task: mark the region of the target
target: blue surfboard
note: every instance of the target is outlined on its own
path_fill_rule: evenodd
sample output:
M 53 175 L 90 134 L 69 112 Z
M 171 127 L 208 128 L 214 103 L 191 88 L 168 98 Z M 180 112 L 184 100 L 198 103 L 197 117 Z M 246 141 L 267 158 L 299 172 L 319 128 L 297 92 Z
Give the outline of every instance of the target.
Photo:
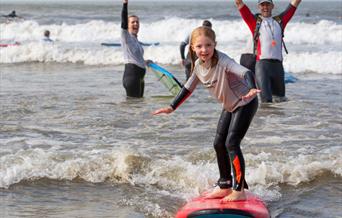
M 151 61 L 148 65 L 149 68 L 154 74 L 157 78 L 169 91 L 174 96 L 178 94 L 181 89 L 183 85 L 178 81 L 174 75 L 165 69 L 158 65 L 152 62 Z
M 120 47 L 121 45 L 121 43 L 101 43 L 102 46 L 115 47 Z M 159 42 L 149 43 L 140 42 L 141 45 L 144 46 L 158 46 L 160 43 Z
M 288 83 L 295 83 L 298 79 L 291 74 L 292 73 L 286 72 L 285 71 L 284 81 L 285 79 L 285 84 Z

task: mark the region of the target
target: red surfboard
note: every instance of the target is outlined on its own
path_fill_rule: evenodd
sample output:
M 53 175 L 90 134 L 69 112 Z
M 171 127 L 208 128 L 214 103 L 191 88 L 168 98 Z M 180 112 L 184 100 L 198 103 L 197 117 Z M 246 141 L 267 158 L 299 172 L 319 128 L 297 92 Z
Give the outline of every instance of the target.
M 206 199 L 203 197 L 198 197 L 186 203 L 176 214 L 176 218 L 253 218 L 270 218 L 269 212 L 266 206 L 263 201 L 254 194 L 246 190 L 247 199 L 243 201 L 236 201 L 222 204 L 220 201 L 222 199 Z
M 0 43 L 0 47 L 6 47 L 13 46 L 17 46 L 21 44 L 17 42 L 14 43 Z

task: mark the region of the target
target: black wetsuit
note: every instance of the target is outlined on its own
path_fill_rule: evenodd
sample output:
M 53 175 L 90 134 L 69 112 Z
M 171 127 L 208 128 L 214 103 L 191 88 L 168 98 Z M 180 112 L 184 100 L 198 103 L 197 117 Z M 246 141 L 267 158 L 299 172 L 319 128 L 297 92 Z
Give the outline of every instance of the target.
M 144 91 L 144 85 L 145 69 L 141 68 L 134 64 L 128 63 L 125 66 L 123 78 L 123 85 L 126 90 L 126 92 L 127 96 L 132 97 L 143 97 Z
M 244 188 L 248 188 L 247 184 L 244 177 L 245 173 L 245 165 L 243 156 L 240 148 L 240 144 L 246 133 L 258 107 L 258 99 L 254 98 L 249 104 L 237 108 L 234 112 L 230 112 L 223 109 L 218 124 L 214 143 L 214 147 L 216 152 L 219 170 L 220 174 L 220 178 L 218 182 L 219 187 L 223 189 L 232 187 L 236 190 L 240 191 L 242 189 L 242 185 L 244 184 Z M 233 172 L 231 172 L 231 169 L 227 163 L 231 162 L 233 166 Z M 231 173 L 235 174 L 236 181 L 232 181 Z M 241 174 L 240 178 L 236 175 Z M 239 170 L 244 172 L 236 172 Z
M 127 4 L 123 4 L 122 13 L 122 21 L 121 25 L 122 31 L 121 36 L 122 46 L 124 54 L 125 63 L 125 68 L 123 76 L 123 85 L 126 91 L 127 96 L 132 97 L 139 97 L 137 98 L 143 97 L 144 91 L 144 79 L 146 71 L 144 64 L 143 54 L 143 50 L 142 46 L 135 36 L 134 36 L 128 32 L 128 15 Z

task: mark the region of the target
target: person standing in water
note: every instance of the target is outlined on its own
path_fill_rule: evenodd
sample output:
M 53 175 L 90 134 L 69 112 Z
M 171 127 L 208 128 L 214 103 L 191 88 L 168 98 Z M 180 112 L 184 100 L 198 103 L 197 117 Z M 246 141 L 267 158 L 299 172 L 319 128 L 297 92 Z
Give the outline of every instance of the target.
M 182 89 L 172 102 L 170 106 L 158 109 L 153 112 L 154 115 L 165 113 L 168 114 L 174 111 L 189 97 L 196 87 L 198 83 L 202 83 L 217 100 L 222 103 L 223 109 L 218 124 L 214 143 L 214 147 L 216 152 L 220 177 L 217 183 L 219 186 L 205 196 L 207 198 L 222 198 L 222 203 L 246 199 L 246 195 L 243 189 L 248 188 L 245 178 L 245 164 L 242 152 L 240 148 L 240 142 L 244 137 L 257 110 L 258 104 L 257 94 L 261 91 L 256 89 L 252 72 L 246 68 L 238 64 L 232 59 L 225 54 L 215 49 L 216 45 L 216 39 L 215 32 L 210 28 L 201 26 L 192 31 L 190 39 L 189 53 L 191 60 L 192 69 L 190 77 Z
M 143 97 L 144 91 L 144 79 L 146 71 L 144 57 L 144 51 L 142 46 L 139 42 L 137 37 L 138 37 L 139 28 L 140 26 L 139 19 L 136 15 L 132 15 L 128 16 L 128 0 L 123 0 L 122 16 L 121 29 L 121 41 L 125 63 L 125 67 L 123 77 L 123 85 L 126 91 L 126 95 L 129 97 L 134 97 L 139 98 Z
M 272 0 L 258 0 L 258 7 L 261 14 L 253 15 L 248 7 L 244 4 L 243 0 L 235 0 L 236 5 L 243 19 L 247 24 L 254 38 L 254 52 L 256 56 L 256 62 L 255 71 L 257 87 L 261 90 L 261 102 L 272 102 L 272 95 L 276 96 L 280 102 L 286 100 L 285 93 L 285 87 L 282 51 L 283 40 L 282 40 L 285 27 L 294 14 L 301 0 L 292 0 L 287 9 L 277 16 L 272 17 L 272 12 L 274 5 Z
M 191 61 L 189 55 L 186 55 L 185 53 L 185 49 L 186 47 L 189 43 L 190 39 L 190 35 L 188 35 L 181 43 L 179 49 L 180 47 L 181 61 L 182 64 L 185 68 L 186 81 L 190 77 L 191 67 Z M 206 26 L 207 27 L 212 28 L 212 23 L 210 21 L 206 20 L 205 19 L 202 23 L 202 26 Z

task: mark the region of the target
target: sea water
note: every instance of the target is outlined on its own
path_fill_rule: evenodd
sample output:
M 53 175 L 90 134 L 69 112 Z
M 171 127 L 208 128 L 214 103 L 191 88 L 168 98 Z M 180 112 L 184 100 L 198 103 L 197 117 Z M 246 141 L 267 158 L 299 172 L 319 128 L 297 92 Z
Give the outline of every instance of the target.
M 100 42 L 119 42 L 121 2 L 104 1 L 99 3 L 26 1 L 19 3 L 1 1 L 0 14 L 7 14 L 14 10 L 24 19 L 11 21 L 1 18 L 0 31 L 0 43 L 21 42 L 20 46 L 0 48 L 0 217 L 173 217 L 178 209 L 188 200 L 211 188 L 219 177 L 213 143 L 221 106 L 203 87 L 199 86 L 188 100 L 172 115 L 152 116 L 151 111 L 169 104 L 173 98 L 151 72 L 147 72 L 144 99 L 127 99 L 122 84 L 123 61 L 121 48 L 102 47 Z M 288 84 L 286 88 L 287 102 L 260 106 L 247 134 L 241 145 L 246 163 L 246 178 L 251 191 L 259 195 L 266 203 L 273 217 L 341 217 L 342 136 L 342 2 L 313 2 L 303 1 L 285 31 L 285 41 L 290 54 L 284 54 L 284 68 L 299 79 L 296 83 Z M 160 42 L 159 46 L 145 47 L 145 59 L 153 60 L 172 72 L 180 81 L 184 81 L 185 75 L 180 63 L 179 44 L 204 19 L 210 19 L 217 34 L 217 48 L 238 61 L 241 53 L 247 50 L 246 45 L 251 34 L 232 2 L 220 1 L 215 2 L 129 1 L 129 13 L 139 15 L 141 20 L 139 39 L 144 42 Z M 54 43 L 42 43 L 42 35 L 45 29 L 50 30 Z M 275 13 L 280 12 L 287 7 L 288 2 L 276 2 Z M 247 2 L 253 12 L 257 10 L 255 2 Z

